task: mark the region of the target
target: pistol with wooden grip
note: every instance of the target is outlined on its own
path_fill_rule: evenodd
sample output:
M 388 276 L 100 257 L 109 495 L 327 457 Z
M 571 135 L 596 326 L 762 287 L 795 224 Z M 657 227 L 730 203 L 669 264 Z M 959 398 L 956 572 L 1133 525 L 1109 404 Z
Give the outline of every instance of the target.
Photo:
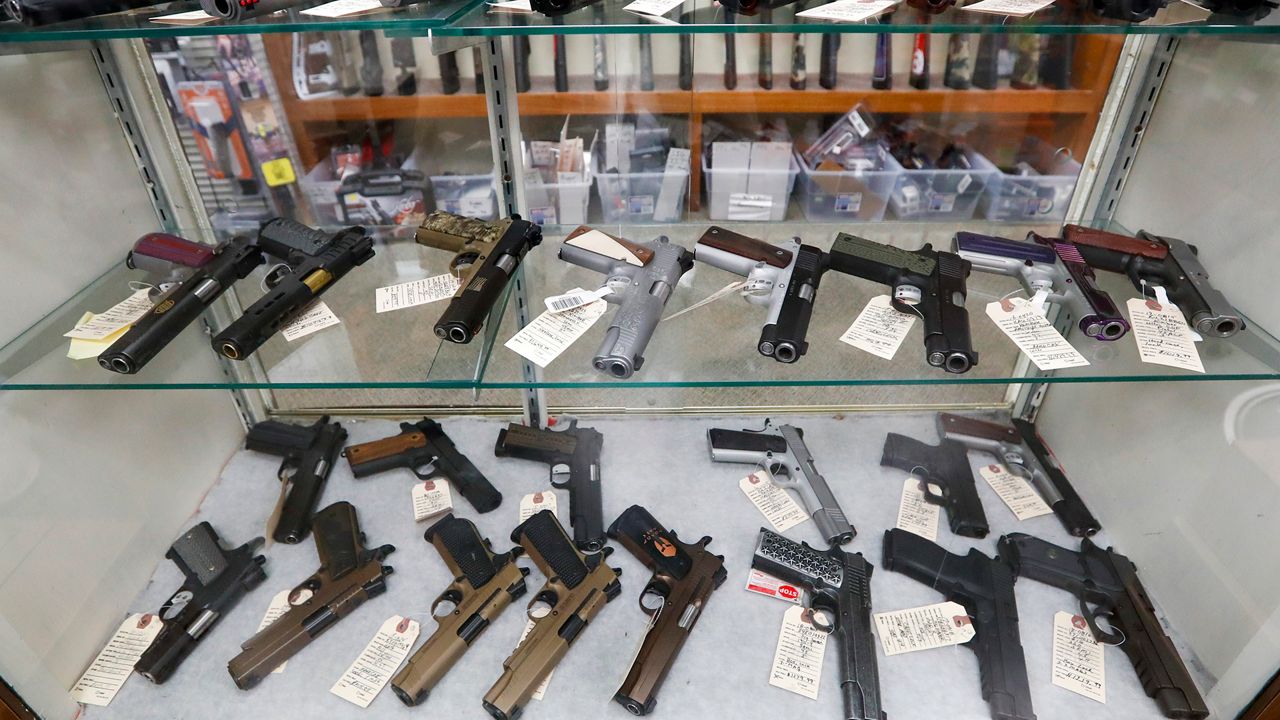
M 208 522 L 201 522 L 175 541 L 165 556 L 176 564 L 185 577 L 183 584 L 163 605 L 158 614 L 164 623 L 160 633 L 134 666 L 136 672 L 157 684 L 165 682 L 225 613 L 235 606 L 244 594 L 261 584 L 267 577 L 262 567 L 266 557 L 254 554 L 263 542 L 263 538 L 256 538 L 233 550 L 224 549 L 217 534 Z
M 1011 565 L 1017 577 L 1025 577 L 1072 593 L 1080 601 L 1080 612 L 1096 640 L 1107 645 L 1119 645 L 1131 661 L 1146 694 L 1154 699 L 1165 717 L 1196 720 L 1209 716 L 1209 711 L 1181 657 L 1154 612 L 1154 605 L 1137 575 L 1135 565 L 1126 557 L 1109 548 L 1104 550 L 1087 538 L 1082 540 L 1079 553 L 1022 533 L 1012 533 L 1000 538 L 997 553 Z M 1099 617 L 1106 621 L 1106 629 L 1098 624 Z
M 1116 340 L 1128 333 L 1129 325 L 1111 297 L 1098 286 L 1092 269 L 1072 244 L 1030 233 L 1026 242 L 967 232 L 957 232 L 953 239 L 953 250 L 962 258 L 971 263 L 974 270 L 1017 278 L 1029 296 L 1041 291 L 1047 294 L 1046 300 L 1059 306 L 1070 315 L 1070 320 L 1087 336 L 1102 341 Z
M 803 430 L 790 425 L 780 425 L 777 434 L 714 428 L 708 430 L 708 440 L 712 461 L 757 465 L 767 470 L 774 485 L 794 489 L 825 539 L 834 546 L 849 543 L 856 534 L 824 478 L 818 471 L 812 456 L 803 440 Z
M 1178 239 L 1154 235 L 1142 230 L 1134 237 L 1067 224 L 1063 230 L 1063 241 L 1075 245 L 1086 262 L 1095 268 L 1127 275 L 1136 289 L 1145 292 L 1144 286 L 1161 287 L 1167 292 L 1169 301 L 1181 310 L 1189 325 L 1201 335 L 1224 338 L 1231 337 L 1245 327 L 1244 319 L 1219 290 L 1210 284 L 1209 275 L 1199 260 L 1197 247 Z
M 675 532 L 665 528 L 643 507 L 635 504 L 622 513 L 609 528 L 607 536 L 617 541 L 647 567 L 653 575 L 639 597 L 639 606 L 653 620 L 625 679 L 613 698 L 634 715 L 645 715 L 653 711 L 659 690 L 702 612 L 708 599 L 727 577 L 722 556 L 714 555 L 706 549 L 712 538 L 705 536 L 693 544 L 680 541 Z
M 528 604 L 528 616 L 535 623 L 527 636 L 505 661 L 503 674 L 484 697 L 483 706 L 496 720 L 515 720 L 540 684 L 567 653 L 571 645 L 608 602 L 620 595 L 619 571 L 605 563 L 609 549 L 586 556 L 576 549 L 551 511 L 543 509 L 515 528 L 511 539 L 520 545 L 547 579 L 545 584 Z
M 338 422 L 329 422 L 329 416 L 324 416 L 308 427 L 276 421 L 265 421 L 255 424 L 246 434 L 246 449 L 283 457 L 278 476 L 281 486 L 281 495 L 273 517 L 277 518 L 272 536 L 275 541 L 294 545 L 305 538 L 312 526 L 312 516 L 334 464 L 346 440 L 347 432 Z
M 805 589 L 804 604 L 813 611 L 814 625 L 835 635 L 840 657 L 840 685 L 846 720 L 885 720 L 881 697 L 874 636 L 872 630 L 870 579 L 874 568 L 860 553 L 848 553 L 836 546 L 822 552 L 804 543 L 798 543 L 762 527 L 752 559 L 752 567 Z
M 150 283 L 156 287 L 156 293 L 166 290 L 174 284 L 183 282 L 197 270 L 205 266 L 217 256 L 214 247 L 166 233 L 148 233 L 137 240 L 126 258 L 126 267 L 146 272 L 150 277 Z
M 347 502 L 337 502 L 319 511 L 312 520 L 320 569 L 288 594 L 289 609 L 275 621 L 242 644 L 242 652 L 230 661 L 228 669 L 238 688 L 249 689 L 343 618 L 370 599 L 386 591 L 385 579 L 394 569 L 381 563 L 395 548 L 390 544 L 366 550 L 364 535 L 360 529 L 355 508 Z
M 964 607 L 975 631 L 975 636 L 964 644 L 976 653 L 978 659 L 982 698 L 988 702 L 992 720 L 1035 720 L 1024 654 L 1020 639 L 1013 570 L 1003 559 L 989 557 L 974 548 L 965 556 L 954 555 L 935 543 L 902 529 L 894 528 L 886 532 L 883 543 L 883 568 L 901 573 L 936 590 Z
M 1073 536 L 1090 537 L 1101 529 L 1098 521 L 1088 509 L 1035 429 L 1034 424 L 1021 420 L 1015 420 L 1012 426 L 941 412 L 937 417 L 940 435 L 946 440 L 958 442 L 970 449 L 982 451 L 995 456 L 1011 473 L 1028 481 Z
M 283 327 L 301 315 L 317 299 L 355 267 L 363 264 L 374 256 L 373 242 L 362 227 L 350 227 L 333 234 L 314 229 L 285 218 L 276 218 L 263 225 L 257 240 L 265 253 L 285 261 L 289 272 L 268 276 L 270 289 L 239 318 L 213 338 L 212 347 L 227 359 L 243 360 L 259 348 Z
M 953 373 L 965 373 L 978 362 L 978 353 L 972 350 L 968 314 L 964 306 L 966 298 L 966 281 L 971 269 L 970 262 L 953 253 L 933 250 L 929 243 L 915 251 L 909 251 L 840 232 L 828 256 L 830 269 L 886 285 L 892 289 L 892 306 L 900 312 L 923 319 L 924 340 L 927 363 Z
M 542 241 L 541 227 L 516 216 L 495 221 L 487 221 L 465 217 L 437 210 L 427 216 L 415 235 L 419 244 L 456 253 L 449 268 L 458 274 L 460 286 L 433 328 L 436 336 L 454 343 L 469 343 L 482 327 L 526 253 Z
M 751 304 L 767 306 L 768 312 L 757 346 L 760 354 L 784 363 L 795 362 L 808 351 L 806 337 L 820 281 L 827 268 L 826 254 L 814 246 L 801 244 L 797 237 L 782 246 L 777 246 L 713 225 L 704 233 L 695 246 L 695 259 L 747 279 L 740 293 Z
M 913 438 L 895 433 L 887 433 L 880 466 L 895 467 L 921 479 L 921 488 L 925 501 L 946 508 L 951 530 L 954 534 L 982 539 L 989 533 L 989 525 L 977 489 L 965 446 L 958 442 L 944 437 L 936 447 Z
M 576 546 L 586 552 L 598 551 L 605 546 L 605 535 L 600 467 L 603 435 L 592 428 L 579 427 L 576 420 L 571 420 L 564 430 L 549 430 L 514 424 L 500 431 L 495 446 L 495 456 L 537 461 L 550 466 L 550 481 L 553 487 L 567 489 L 570 499 L 570 518 Z
M 413 706 L 420 704 L 478 638 L 512 602 L 525 594 L 527 569 L 517 565 L 515 561 L 523 551 L 519 545 L 502 554 L 494 554 L 488 540 L 482 537 L 471 521 L 449 514 L 427 529 L 424 538 L 435 547 L 455 580 L 432 603 L 431 612 L 439 626 L 391 680 L 392 690 L 406 705 Z
M 477 512 L 484 513 L 494 510 L 501 504 L 502 495 L 471 461 L 459 451 L 439 423 L 427 417 L 417 423 L 401 423 L 401 434 L 348 447 L 343 452 L 356 479 L 395 469 L 406 468 L 423 481 L 435 475 L 442 475 L 464 496 Z
M 694 255 L 680 246 L 672 243 L 664 236 L 648 243 L 638 244 L 582 226 L 568 234 L 559 251 L 558 258 L 605 275 L 603 286 L 612 290 L 603 299 L 618 306 L 593 361 L 593 366 L 599 371 L 619 379 L 629 378 L 644 363 L 644 351 L 658 324 L 667 302 L 683 274 L 692 268 Z

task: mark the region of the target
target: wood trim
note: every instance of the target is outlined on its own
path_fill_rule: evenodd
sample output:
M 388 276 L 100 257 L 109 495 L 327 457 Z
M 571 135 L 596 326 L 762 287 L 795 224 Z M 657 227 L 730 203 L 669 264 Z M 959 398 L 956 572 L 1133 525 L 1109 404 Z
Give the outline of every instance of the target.
M 1238 720 L 1280 720 L 1280 673 L 1277 673 L 1255 699 L 1240 715 Z
M 38 720 L 38 716 L 34 712 L 17 694 L 7 682 L 0 678 L 0 720 Z

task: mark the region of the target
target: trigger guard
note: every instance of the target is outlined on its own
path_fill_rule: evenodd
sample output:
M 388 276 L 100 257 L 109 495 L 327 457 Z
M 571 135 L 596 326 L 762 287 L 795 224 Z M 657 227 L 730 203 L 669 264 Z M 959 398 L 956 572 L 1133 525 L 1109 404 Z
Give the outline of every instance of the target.
M 478 252 L 472 251 L 465 251 L 454 256 L 449 265 L 450 271 L 457 271 L 458 267 L 472 265 L 478 260 L 480 256 Z
M 1089 606 L 1088 593 L 1080 598 L 1080 611 L 1095 639 L 1101 643 L 1111 645 L 1121 645 L 1125 639 L 1124 635 L 1111 623 L 1107 622 L 1112 628 L 1111 632 L 1103 631 L 1097 623 L 1096 619 L 1100 614 L 1109 618 L 1113 616 L 1113 605 L 1104 597 L 1097 603 L 1097 607 L 1092 610 Z
M 428 472 L 419 472 L 418 467 L 409 467 L 412 473 L 421 480 L 426 480 L 439 474 L 436 465 L 436 461 L 429 462 L 422 467 L 429 468 Z
M 666 588 L 667 592 L 662 592 L 665 586 L 655 581 L 650 581 L 641 592 L 637 600 L 640 609 L 647 615 L 652 617 L 661 611 L 663 607 L 667 604 L 670 588 Z M 649 607 L 645 605 L 645 598 L 655 598 L 660 601 L 656 607 Z
M 943 493 L 936 493 L 931 490 L 932 483 L 925 479 L 920 478 L 920 489 L 926 502 L 936 505 L 944 506 L 948 503 L 945 493 L 945 487 L 941 485 L 937 486 L 943 489 Z

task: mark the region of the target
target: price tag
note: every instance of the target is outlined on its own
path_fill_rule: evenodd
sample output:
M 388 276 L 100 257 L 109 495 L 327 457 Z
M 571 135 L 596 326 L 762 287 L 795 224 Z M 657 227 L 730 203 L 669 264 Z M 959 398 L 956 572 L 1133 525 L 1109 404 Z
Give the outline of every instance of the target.
M 1084 366 L 1091 364 L 1041 315 L 1040 310 L 1024 298 L 1009 298 L 989 303 L 986 307 L 986 313 L 995 323 L 1041 371 Z
M 545 693 L 554 674 L 554 669 L 549 671 L 532 695 L 532 699 L 541 701 L 544 697 Z M 517 647 L 523 643 L 535 626 L 536 620 L 529 619 L 517 643 Z
M 283 157 L 263 163 L 260 167 L 266 184 L 270 187 L 278 187 L 296 182 L 296 175 L 292 163 L 288 157 Z
M 768 221 L 771 217 L 773 202 L 772 196 L 765 194 L 734 193 L 729 196 L 727 219 L 743 221 Z
M 375 289 L 375 308 L 377 313 L 417 306 L 450 298 L 456 293 L 460 285 L 460 280 L 449 272 L 441 275 Z
M 900 312 L 891 306 L 891 301 L 888 295 L 881 295 L 872 298 L 848 330 L 839 338 L 842 342 L 885 359 L 892 359 L 910 330 L 915 320 L 914 316 Z
M 984 0 L 980 2 L 962 7 L 963 10 L 994 14 L 1001 14 L 1022 17 L 1030 15 L 1052 4 L 1053 0 Z
M 550 489 L 523 496 L 520 502 L 518 510 L 519 518 L 518 522 L 522 523 L 534 514 L 543 510 L 550 510 L 553 515 L 558 515 L 557 498 Z
M 786 609 L 770 674 L 769 684 L 811 699 L 817 699 L 828 633 L 815 627 L 812 622 L 812 610 L 797 606 Z
M 958 603 L 950 601 L 927 606 L 874 614 L 874 619 L 883 650 L 887 656 L 960 644 L 972 639 L 976 634 L 966 610 Z
M 809 519 L 809 515 L 800 506 L 785 490 L 774 485 L 768 471 L 761 469 L 740 480 L 739 487 L 779 534 Z
M 623 7 L 624 10 L 637 13 L 658 16 L 664 15 L 684 3 L 684 0 L 633 0 L 635 1 Z
M 594 291 L 575 290 L 564 294 L 548 297 L 544 301 L 548 311 L 554 313 L 559 313 L 576 308 L 581 307 L 612 293 L 608 285 Z
M 1052 509 L 1048 506 L 1034 489 L 1022 478 L 1011 473 L 1004 466 L 993 464 L 981 468 L 979 473 L 997 493 L 1002 500 L 1020 521 L 1052 513 Z
M 93 315 L 87 320 L 82 316 L 81 321 L 70 331 L 62 336 L 74 339 L 100 341 L 131 325 L 148 312 L 154 306 L 149 297 L 149 287 L 135 291 L 130 297 L 99 314 Z
M 206 13 L 202 10 L 186 12 L 154 17 L 149 21 L 163 24 L 194 26 L 203 24 L 218 19 L 213 16 Z
M 318 17 L 333 18 L 348 17 L 370 13 L 384 8 L 378 0 L 336 0 L 308 9 L 302 10 L 301 14 L 309 15 Z
M 280 332 L 288 343 L 314 333 L 320 330 L 341 323 L 337 317 L 322 300 L 316 300 L 291 322 L 281 328 Z
M 103 707 L 108 705 L 131 674 L 137 661 L 152 643 L 164 625 L 157 615 L 137 613 L 129 616 L 119 627 L 107 644 L 72 688 L 71 695 L 76 702 Z
M 411 493 L 414 518 L 417 523 L 429 518 L 452 510 L 451 494 L 449 484 L 445 479 L 433 478 L 413 485 Z
M 904 481 L 896 523 L 896 527 L 933 541 L 937 540 L 937 527 L 940 514 L 940 506 L 928 502 L 920 486 L 923 481 L 913 475 Z
M 261 631 L 275 622 L 290 609 L 289 595 L 293 591 L 287 588 L 273 596 L 267 610 L 258 627 L 257 632 Z M 284 673 L 287 665 L 287 660 L 272 670 L 272 674 Z
M 796 13 L 797 17 L 822 19 L 840 22 L 861 22 L 881 14 L 898 4 L 899 0 L 840 0 L 815 8 Z
M 560 313 L 544 312 L 505 343 L 506 347 L 539 366 L 544 368 L 586 332 L 607 310 L 607 303 L 603 300 L 597 300 L 587 305 Z
M 536 167 L 553 167 L 556 165 L 557 143 L 549 141 L 530 141 L 531 164 Z
M 366 708 L 389 681 L 404 660 L 420 632 L 420 624 L 416 621 L 396 615 L 385 621 L 374 637 L 347 670 L 331 688 L 330 692 L 362 708 Z
M 1105 704 L 1106 700 L 1104 656 L 1104 646 L 1095 639 L 1084 617 L 1060 611 L 1055 614 L 1053 624 L 1052 679 L 1053 684 Z
M 801 594 L 800 589 L 773 576 L 753 568 L 749 571 L 746 588 L 750 592 L 772 597 L 796 604 L 801 604 Z
M 1189 327 L 1179 309 L 1171 304 L 1131 297 L 1126 304 L 1134 337 L 1142 362 L 1178 368 L 1203 373 L 1204 368 Z

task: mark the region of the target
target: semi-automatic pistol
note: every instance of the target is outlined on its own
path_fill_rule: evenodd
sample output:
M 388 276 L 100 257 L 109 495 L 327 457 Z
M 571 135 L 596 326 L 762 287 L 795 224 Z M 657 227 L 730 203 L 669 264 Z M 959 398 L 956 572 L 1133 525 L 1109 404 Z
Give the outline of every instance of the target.
M 605 535 L 600 468 L 603 435 L 592 428 L 579 427 L 576 420 L 571 420 L 565 429 L 556 431 L 513 424 L 500 431 L 495 446 L 495 456 L 500 457 L 511 457 L 544 463 L 550 466 L 550 481 L 553 487 L 567 490 L 570 498 L 570 518 L 574 536 L 574 544 L 583 551 L 593 552 L 605 547 Z
M 323 416 L 309 427 L 274 421 L 264 421 L 256 424 L 247 432 L 245 449 L 284 457 L 277 476 L 281 484 L 281 495 L 273 517 L 278 517 L 272 537 L 275 541 L 294 545 L 305 538 L 311 527 L 312 517 L 330 473 L 347 437 L 347 431 L 337 422 L 329 422 L 329 416 Z
M 480 514 L 496 509 L 501 504 L 502 495 L 469 459 L 459 452 L 440 424 L 427 417 L 417 423 L 401 423 L 401 434 L 365 443 L 349 446 L 343 452 L 356 479 L 399 468 L 407 468 L 422 480 L 441 474 L 458 490 Z
M 954 534 L 983 539 L 989 533 L 989 525 L 977 489 L 965 446 L 956 441 L 943 437 L 937 446 L 933 446 L 910 437 L 888 432 L 882 454 L 881 466 L 894 467 L 921 479 L 921 490 L 926 501 L 946 509 L 951 530 Z

